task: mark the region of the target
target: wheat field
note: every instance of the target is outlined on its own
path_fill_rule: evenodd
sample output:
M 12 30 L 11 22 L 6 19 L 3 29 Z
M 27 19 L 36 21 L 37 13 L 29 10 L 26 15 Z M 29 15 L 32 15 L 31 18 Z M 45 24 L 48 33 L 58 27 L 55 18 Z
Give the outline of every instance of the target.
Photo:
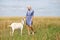
M 34 29 L 35 33 L 34 37 L 32 34 L 30 35 L 27 34 L 26 23 L 24 24 L 23 35 L 21 37 L 20 32 L 20 31 L 21 30 L 17 29 L 14 31 L 14 35 L 12 37 L 10 34 L 11 28 L 7 25 L 9 25 L 13 22 L 21 22 L 22 17 L 0 17 L 0 40 L 60 40 L 60 17 L 34 17 L 33 20 L 33 25 L 32 25 Z

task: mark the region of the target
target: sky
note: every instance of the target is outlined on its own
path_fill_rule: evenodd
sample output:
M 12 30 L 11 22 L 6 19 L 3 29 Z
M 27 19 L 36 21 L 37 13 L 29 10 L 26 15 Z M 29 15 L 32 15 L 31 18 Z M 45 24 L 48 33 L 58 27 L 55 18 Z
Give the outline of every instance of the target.
M 32 7 L 33 10 L 34 8 L 34 15 L 37 16 L 60 16 L 60 0 L 0 0 L 0 16 L 26 16 L 27 8 L 26 7 L 27 5 L 31 5 Z

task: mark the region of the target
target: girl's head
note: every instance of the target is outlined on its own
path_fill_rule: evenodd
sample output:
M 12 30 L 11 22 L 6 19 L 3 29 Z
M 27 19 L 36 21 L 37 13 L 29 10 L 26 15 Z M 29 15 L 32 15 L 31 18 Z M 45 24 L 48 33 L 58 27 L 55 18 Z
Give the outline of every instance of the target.
M 28 5 L 27 8 L 29 11 L 32 9 L 31 5 Z

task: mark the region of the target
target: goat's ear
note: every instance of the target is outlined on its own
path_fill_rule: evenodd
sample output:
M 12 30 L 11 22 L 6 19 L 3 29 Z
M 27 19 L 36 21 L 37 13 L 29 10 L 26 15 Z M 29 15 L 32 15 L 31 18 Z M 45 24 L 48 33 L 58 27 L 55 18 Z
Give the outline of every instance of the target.
M 25 20 L 25 17 L 21 18 L 24 20 Z
M 25 17 L 24 20 L 25 22 Z
M 24 20 L 24 17 L 21 18 Z

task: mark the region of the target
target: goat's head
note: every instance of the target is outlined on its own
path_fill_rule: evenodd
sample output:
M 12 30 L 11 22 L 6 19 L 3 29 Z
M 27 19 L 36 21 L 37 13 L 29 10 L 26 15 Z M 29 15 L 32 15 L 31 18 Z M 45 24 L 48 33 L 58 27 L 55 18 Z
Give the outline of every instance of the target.
M 23 23 L 24 25 L 25 19 L 24 17 L 21 21 L 22 25 Z

